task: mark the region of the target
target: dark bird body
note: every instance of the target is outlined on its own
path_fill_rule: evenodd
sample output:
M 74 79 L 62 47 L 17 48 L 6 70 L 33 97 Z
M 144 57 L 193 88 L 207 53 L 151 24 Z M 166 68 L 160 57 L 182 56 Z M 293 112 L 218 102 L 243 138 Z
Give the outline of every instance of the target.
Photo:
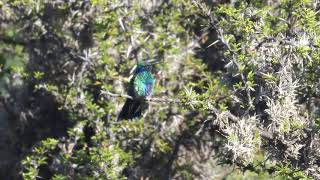
M 141 62 L 140 62 L 134 72 L 134 74 L 130 82 L 129 86 L 128 95 L 132 97 L 132 99 L 127 98 L 127 99 L 119 115 L 118 120 L 125 119 L 131 119 L 138 118 L 142 113 L 142 111 L 148 108 L 148 104 L 146 103 L 144 99 L 149 96 L 152 95 L 153 86 L 155 81 L 155 79 L 151 72 L 152 64 L 153 63 Z

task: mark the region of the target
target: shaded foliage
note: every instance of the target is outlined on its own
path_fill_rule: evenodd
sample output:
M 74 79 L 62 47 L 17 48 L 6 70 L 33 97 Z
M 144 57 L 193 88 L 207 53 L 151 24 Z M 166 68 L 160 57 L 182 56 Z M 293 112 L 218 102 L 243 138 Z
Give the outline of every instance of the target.
M 11 142 L 4 151 L 13 152 L 6 158 L 1 156 L 0 173 L 3 178 L 18 179 L 119 179 L 208 179 L 216 178 L 237 179 L 243 178 L 314 179 L 320 178 L 319 165 L 320 90 L 319 21 L 319 3 L 306 0 L 286 0 L 273 3 L 266 1 L 209 2 L 194 0 L 150 1 L 102 0 L 80 1 L 6 1 L 0 2 L 0 75 L 1 109 L 5 110 L 8 126 L 1 132 L 4 138 L 0 143 Z M 118 114 L 125 100 L 132 69 L 140 59 L 160 59 L 154 73 L 157 77 L 153 96 L 162 100 L 148 99 L 149 106 L 140 119 L 117 121 Z

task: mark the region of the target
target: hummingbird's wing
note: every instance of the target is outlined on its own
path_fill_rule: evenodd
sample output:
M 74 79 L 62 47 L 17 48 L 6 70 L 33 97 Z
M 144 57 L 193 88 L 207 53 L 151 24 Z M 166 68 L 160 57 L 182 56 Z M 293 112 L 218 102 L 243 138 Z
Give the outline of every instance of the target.
M 148 103 L 146 102 L 145 102 L 144 98 L 150 95 L 151 95 L 154 82 L 154 78 L 150 72 L 148 71 L 143 71 L 134 75 L 130 82 L 128 94 L 133 98 L 127 98 L 127 99 L 118 117 L 118 120 L 125 119 L 133 119 L 138 117 L 141 115 L 143 110 L 144 110 L 148 107 Z

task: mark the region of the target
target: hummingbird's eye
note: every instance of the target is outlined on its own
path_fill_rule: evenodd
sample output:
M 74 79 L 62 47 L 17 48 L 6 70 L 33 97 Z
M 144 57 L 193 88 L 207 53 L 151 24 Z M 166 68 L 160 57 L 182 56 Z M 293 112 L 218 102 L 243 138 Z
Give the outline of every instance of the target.
M 149 71 L 150 71 L 154 68 L 152 66 L 148 66 L 145 68 Z

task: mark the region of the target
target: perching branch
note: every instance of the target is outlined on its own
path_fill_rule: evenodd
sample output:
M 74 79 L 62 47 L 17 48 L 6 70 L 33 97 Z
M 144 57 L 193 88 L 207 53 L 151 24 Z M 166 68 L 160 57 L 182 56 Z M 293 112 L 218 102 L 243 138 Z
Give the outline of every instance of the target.
M 149 97 L 144 99 L 145 101 L 154 102 L 171 103 L 180 103 L 183 102 L 179 99 L 161 98 L 153 97 Z M 101 91 L 100 95 L 106 95 L 112 97 L 120 97 L 124 98 L 133 99 L 133 97 L 126 94 L 120 94 L 112 93 L 108 91 Z M 228 111 L 226 114 L 229 120 L 230 120 L 234 123 L 237 123 L 240 119 L 232 114 L 232 113 Z M 261 131 L 261 136 L 266 139 L 270 139 L 269 140 L 273 139 L 273 135 L 270 133 L 265 131 Z M 221 111 L 213 107 L 210 107 L 210 110 L 208 110 L 214 114 L 221 114 Z
M 154 102 L 172 103 L 179 103 L 182 101 L 178 99 L 162 98 L 152 97 L 148 97 L 144 99 L 145 101 Z M 108 91 L 101 91 L 101 93 L 100 94 L 109 96 L 114 97 L 121 97 L 130 99 L 134 99 L 133 97 L 126 94 L 118 94 L 112 93 Z

